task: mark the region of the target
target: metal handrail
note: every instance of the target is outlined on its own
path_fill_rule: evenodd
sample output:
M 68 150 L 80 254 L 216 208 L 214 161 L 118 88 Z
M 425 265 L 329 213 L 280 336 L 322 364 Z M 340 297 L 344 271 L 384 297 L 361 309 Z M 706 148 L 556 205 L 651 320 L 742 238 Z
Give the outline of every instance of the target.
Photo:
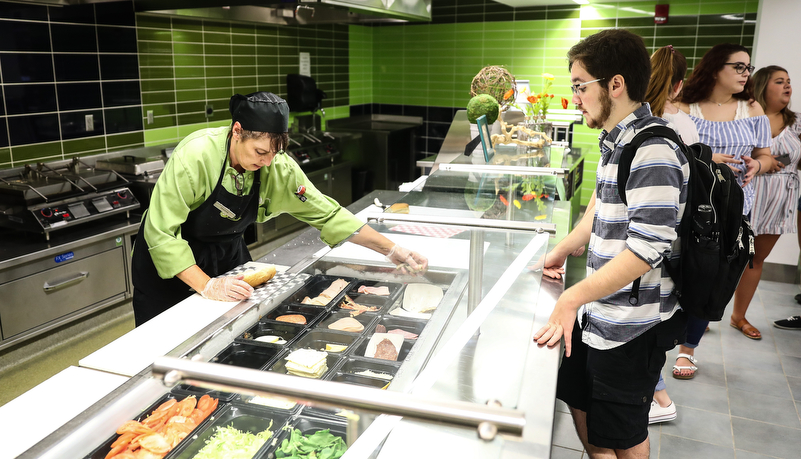
M 523 166 L 506 166 L 477 164 L 443 163 L 439 163 L 439 169 L 444 171 L 465 172 L 477 172 L 518 175 L 523 176 L 547 176 L 564 177 L 569 170 L 564 168 L 537 167 Z
M 544 223 L 517 221 L 455 217 L 449 217 L 445 218 L 436 216 L 386 213 L 371 215 L 366 215 L 367 222 L 374 221 L 379 223 L 394 222 L 409 222 L 433 224 L 440 224 L 470 227 L 477 227 L 499 229 L 506 229 L 554 233 L 556 233 L 556 225 L 552 223 Z
M 327 381 L 308 379 L 215 363 L 201 362 L 171 357 L 160 357 L 152 364 L 153 377 L 161 378 L 170 386 L 180 381 L 196 386 L 254 394 L 275 394 L 286 397 L 334 407 L 395 415 L 422 421 L 440 422 L 479 429 L 483 433 L 488 431 L 521 437 L 525 424 L 525 413 L 517 410 L 490 405 L 482 405 L 461 401 L 447 401 L 440 398 L 421 397 L 408 394 L 355 386 Z

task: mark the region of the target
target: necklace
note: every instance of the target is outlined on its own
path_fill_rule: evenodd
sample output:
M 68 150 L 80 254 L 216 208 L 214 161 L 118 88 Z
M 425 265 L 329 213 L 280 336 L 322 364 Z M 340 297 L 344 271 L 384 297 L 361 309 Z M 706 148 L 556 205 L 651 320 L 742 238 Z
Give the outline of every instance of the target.
M 713 103 L 717 104 L 719 107 L 729 102 L 733 99 L 733 95 L 732 97 L 725 101 L 720 103 L 712 101 L 711 99 L 706 99 Z

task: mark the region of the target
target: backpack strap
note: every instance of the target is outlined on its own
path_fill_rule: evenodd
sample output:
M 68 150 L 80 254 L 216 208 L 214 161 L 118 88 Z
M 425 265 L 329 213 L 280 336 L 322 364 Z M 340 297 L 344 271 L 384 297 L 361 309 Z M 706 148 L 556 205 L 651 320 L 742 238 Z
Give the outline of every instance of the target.
M 630 172 L 632 162 L 637 151 L 644 142 L 653 137 L 667 138 L 677 144 L 685 155 L 684 145 L 676 132 L 671 128 L 661 125 L 655 125 L 644 129 L 635 135 L 635 136 L 628 144 L 623 147 L 623 151 L 619 159 L 617 177 L 618 193 L 623 203 L 627 205 L 626 190 L 626 185 Z

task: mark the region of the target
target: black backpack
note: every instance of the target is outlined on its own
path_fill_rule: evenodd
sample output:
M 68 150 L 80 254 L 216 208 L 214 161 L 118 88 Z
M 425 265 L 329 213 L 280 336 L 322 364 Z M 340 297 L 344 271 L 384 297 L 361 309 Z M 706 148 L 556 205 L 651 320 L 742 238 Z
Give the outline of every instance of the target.
M 681 252 L 678 260 L 669 261 L 666 256 L 663 262 L 675 285 L 674 290 L 683 309 L 698 318 L 713 321 L 720 321 L 747 265 L 751 265 L 754 254 L 754 234 L 747 219 L 742 215 L 744 195 L 731 169 L 726 165 L 713 162 L 711 147 L 701 143 L 685 145 L 674 130 L 666 126 L 651 126 L 636 134 L 633 140 L 623 148 L 618 167 L 618 191 L 623 203 L 627 205 L 625 189 L 632 161 L 637 150 L 644 141 L 652 137 L 663 137 L 675 142 L 680 148 L 689 162 L 690 173 L 686 205 L 678 231 Z M 629 302 L 636 305 L 640 279 L 636 279 Z

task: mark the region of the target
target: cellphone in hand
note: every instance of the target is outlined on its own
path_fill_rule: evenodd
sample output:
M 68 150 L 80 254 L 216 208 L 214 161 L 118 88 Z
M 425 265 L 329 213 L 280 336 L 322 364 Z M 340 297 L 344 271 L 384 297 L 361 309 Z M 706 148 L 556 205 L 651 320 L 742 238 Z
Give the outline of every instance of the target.
M 789 154 L 781 154 L 783 155 L 776 156 L 775 159 L 779 162 L 785 165 L 789 165 L 790 161 L 790 157 Z

